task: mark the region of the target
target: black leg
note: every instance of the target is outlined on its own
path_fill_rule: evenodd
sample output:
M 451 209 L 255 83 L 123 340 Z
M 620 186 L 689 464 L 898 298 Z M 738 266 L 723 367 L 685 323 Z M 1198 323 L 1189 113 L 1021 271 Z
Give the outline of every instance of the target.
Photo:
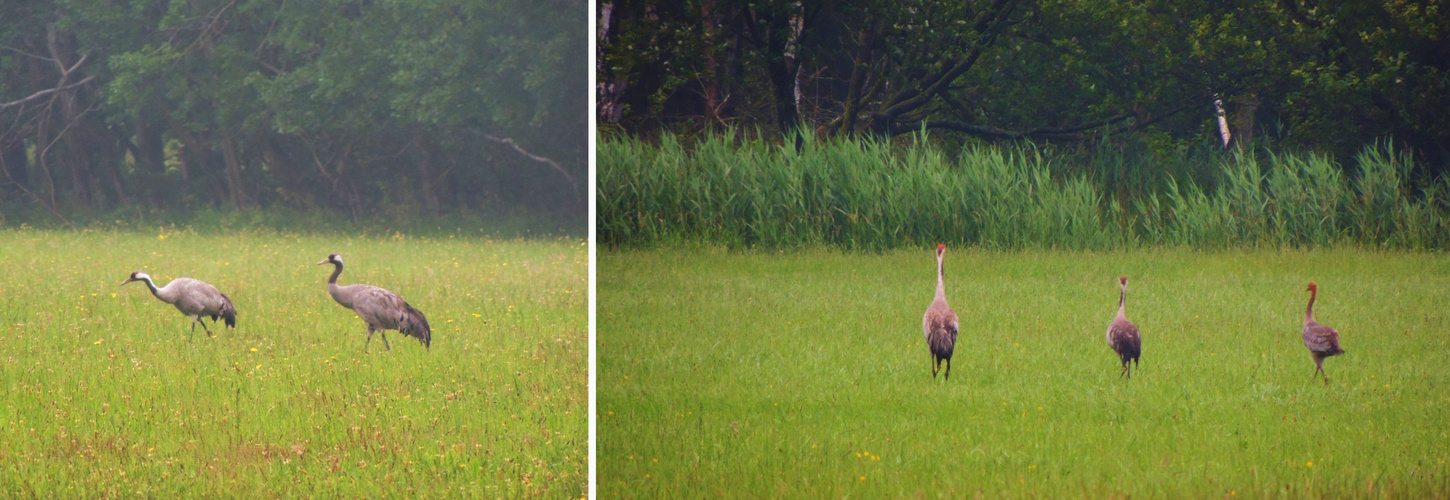
M 950 371 L 951 365 L 951 359 L 946 357 L 946 361 L 947 365 L 944 377 L 944 380 L 949 380 Z

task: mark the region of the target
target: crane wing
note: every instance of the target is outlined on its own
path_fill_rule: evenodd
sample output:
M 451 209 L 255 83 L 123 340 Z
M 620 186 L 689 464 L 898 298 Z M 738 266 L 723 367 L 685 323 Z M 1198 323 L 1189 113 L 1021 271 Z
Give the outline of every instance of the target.
M 397 294 L 383 288 L 367 285 L 350 285 L 348 291 L 352 300 L 352 309 L 367 323 L 385 329 L 397 330 L 405 335 L 415 337 L 429 347 L 431 343 L 431 329 L 423 313 L 409 304 Z
M 1121 355 L 1136 359 L 1141 353 L 1141 341 L 1137 327 L 1128 320 L 1119 318 L 1110 323 L 1108 334 L 1110 346 L 1113 350 Z
M 1338 354 L 1336 353 L 1343 352 L 1339 345 L 1339 335 L 1337 331 L 1330 327 L 1317 324 L 1309 324 L 1304 327 L 1303 332 L 1303 338 L 1305 346 L 1311 351 L 1317 353 Z

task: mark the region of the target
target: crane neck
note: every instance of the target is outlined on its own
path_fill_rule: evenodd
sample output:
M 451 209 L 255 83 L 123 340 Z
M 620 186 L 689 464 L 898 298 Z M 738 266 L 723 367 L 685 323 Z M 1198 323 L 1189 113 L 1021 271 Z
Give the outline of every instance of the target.
M 938 259 L 938 276 L 936 290 L 936 297 L 945 299 L 944 280 L 944 266 L 943 259 L 939 254 Z
M 335 269 L 328 281 L 329 286 L 336 286 L 338 277 L 339 277 L 343 270 L 343 264 L 339 262 L 334 262 Z
M 150 277 L 145 277 L 141 279 L 153 294 L 155 297 L 162 298 L 159 290 Z
M 141 278 L 153 295 L 160 300 L 167 303 L 175 303 L 177 299 L 175 290 L 168 291 L 166 287 L 157 287 L 150 277 Z
M 1309 301 L 1306 310 L 1305 323 L 1314 321 L 1313 316 L 1313 306 L 1315 301 L 1317 297 L 1317 288 L 1315 289 L 1311 289 L 1311 297 Z
M 1125 317 L 1125 308 L 1126 286 L 1122 286 L 1120 289 L 1120 300 L 1118 312 L 1118 317 Z

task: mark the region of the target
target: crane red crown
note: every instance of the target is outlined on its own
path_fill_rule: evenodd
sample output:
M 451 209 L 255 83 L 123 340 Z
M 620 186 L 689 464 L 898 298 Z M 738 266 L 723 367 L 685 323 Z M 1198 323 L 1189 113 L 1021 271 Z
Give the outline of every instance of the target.
M 939 244 L 937 248 L 938 251 L 943 250 L 945 249 L 945 245 L 943 244 Z
M 1309 282 L 1308 287 L 1307 286 L 1306 291 L 1317 291 L 1317 285 L 1313 282 Z

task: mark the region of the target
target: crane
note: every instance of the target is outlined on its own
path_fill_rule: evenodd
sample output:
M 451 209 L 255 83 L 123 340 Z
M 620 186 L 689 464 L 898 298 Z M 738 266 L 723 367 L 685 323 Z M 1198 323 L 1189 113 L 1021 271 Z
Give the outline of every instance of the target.
M 933 359 L 932 373 L 934 379 L 944 359 L 947 364 L 943 379 L 949 379 L 951 360 L 959 328 L 958 317 L 948 304 L 944 293 L 944 271 L 943 264 L 945 245 L 939 243 L 936 252 L 938 275 L 935 297 L 924 315 L 922 325 L 924 335 Z
M 230 299 L 208 283 L 185 277 L 176 278 L 163 287 L 157 287 L 150 276 L 139 270 L 132 273 L 120 286 L 137 281 L 144 282 L 156 298 L 173 306 L 192 319 L 191 331 L 194 336 L 195 324 L 200 323 L 209 337 L 215 336 L 199 318 L 209 315 L 215 324 L 219 316 L 228 327 L 235 328 L 236 312 Z
M 328 281 L 328 290 L 333 299 L 341 305 L 355 312 L 368 326 L 368 337 L 365 343 L 365 353 L 375 332 L 381 332 L 385 347 L 390 350 L 385 331 L 396 330 L 405 335 L 414 337 L 424 344 L 426 349 L 430 349 L 431 339 L 431 329 L 423 313 L 410 305 L 396 293 L 379 287 L 362 284 L 339 286 L 336 281 L 343 270 L 343 259 L 335 252 L 316 265 L 333 264 L 335 268 Z
M 1324 383 L 1328 384 L 1327 374 L 1322 370 L 1322 363 L 1324 359 L 1344 353 L 1339 344 L 1339 333 L 1334 329 L 1316 322 L 1313 316 L 1313 307 L 1317 294 L 1317 285 L 1311 281 L 1305 291 L 1311 291 L 1311 297 L 1308 304 L 1302 330 L 1302 337 L 1305 345 L 1310 351 L 1316 363 L 1317 368 L 1314 375 L 1324 375 Z
M 1119 277 L 1120 287 L 1120 303 L 1117 315 L 1110 323 L 1107 330 L 1106 338 L 1109 345 L 1119 356 L 1122 364 L 1121 376 L 1126 375 L 1130 380 L 1131 376 L 1130 361 L 1136 366 L 1141 353 L 1141 341 L 1138 329 L 1133 323 L 1125 318 L 1125 300 L 1127 284 L 1127 276 Z

